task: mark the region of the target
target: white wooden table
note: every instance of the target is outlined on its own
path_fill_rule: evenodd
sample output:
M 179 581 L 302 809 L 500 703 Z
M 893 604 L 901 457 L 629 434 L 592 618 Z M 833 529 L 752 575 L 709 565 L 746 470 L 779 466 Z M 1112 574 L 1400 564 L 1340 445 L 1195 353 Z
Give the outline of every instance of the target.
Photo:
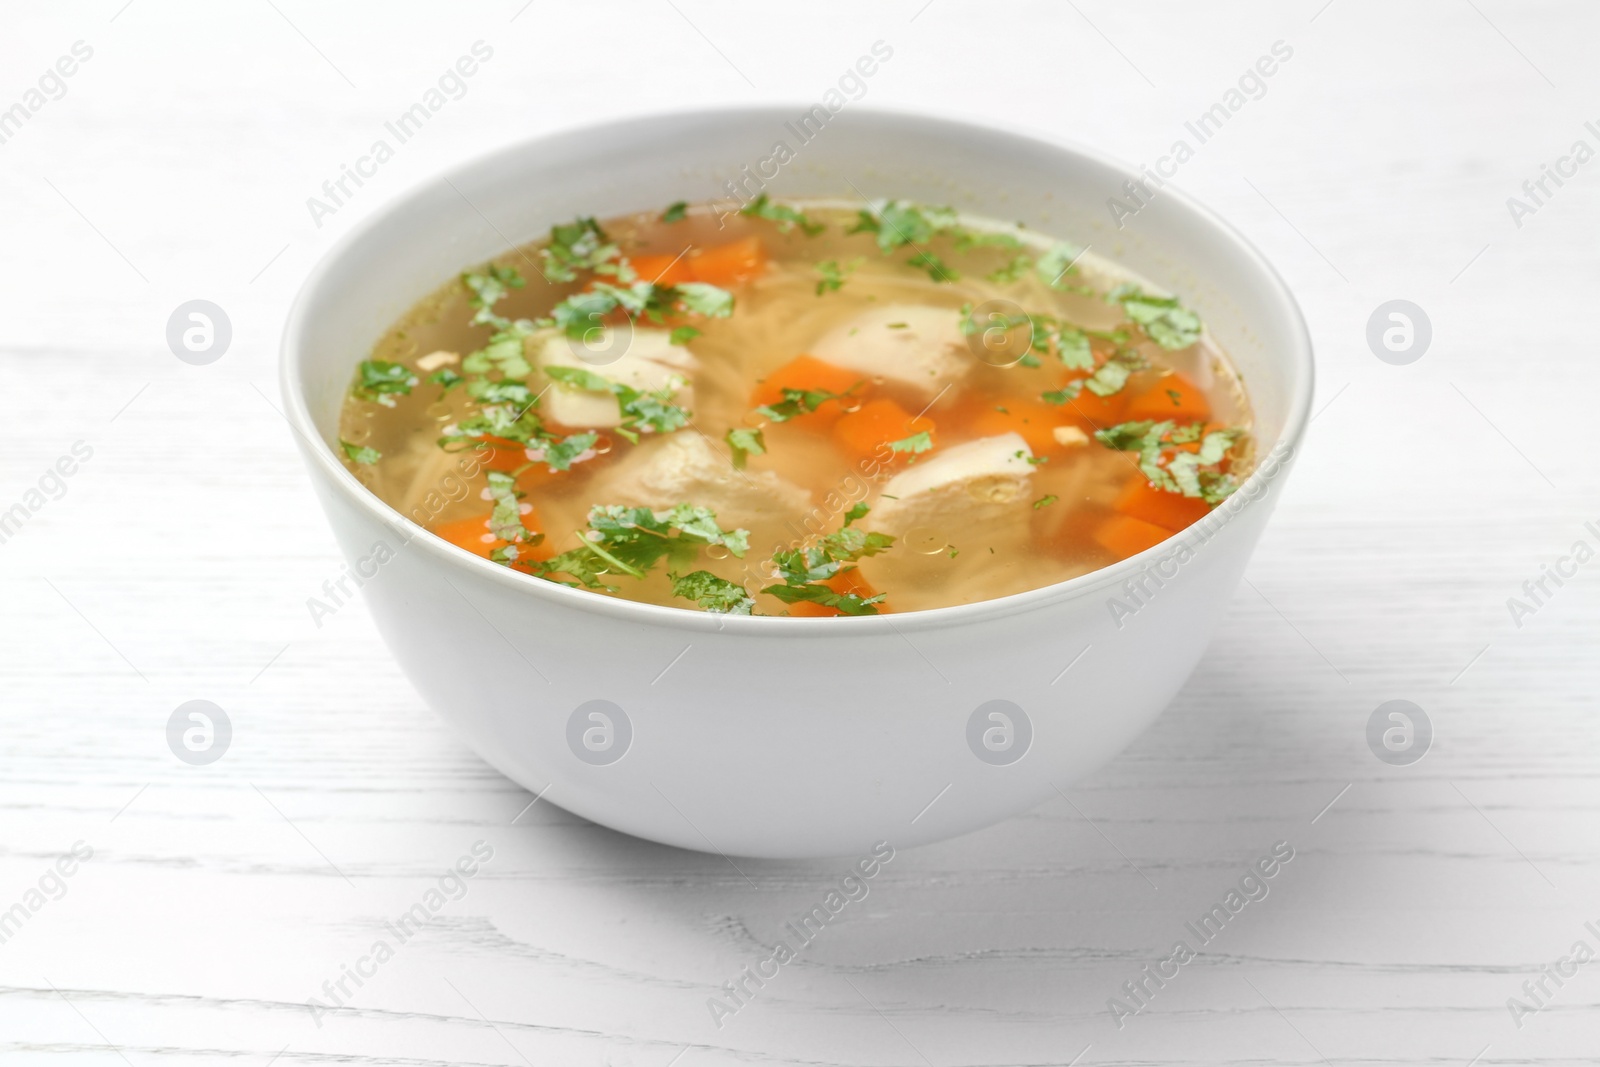
M 1506 1002 L 1600 926 L 1599 563 L 1588 564 L 1515 626 L 1506 602 L 1600 523 L 1595 306 L 1600 162 L 1580 167 L 1518 227 L 1505 203 L 1600 118 L 1593 50 L 1600 12 L 1579 0 L 1178 4 L 816 2 L 763 11 L 727 0 L 445 5 L 99 0 L 7 10 L 0 33 L 0 109 L 17 102 L 80 39 L 93 51 L 0 147 L 4 247 L 0 283 L 0 512 L 23 503 L 26 519 L 1 545 L 0 907 L 13 923 L 0 951 L 0 1064 L 677 1064 L 1592 1063 L 1600 1058 L 1600 962 L 1579 969 L 1517 1025 Z M 1276 518 L 1205 664 L 1156 728 L 1065 798 L 988 831 L 896 856 L 857 906 L 719 1029 L 706 1002 L 825 889 L 844 863 L 728 862 L 622 838 L 533 799 L 472 757 L 406 687 L 358 603 L 315 626 L 305 604 L 342 567 L 276 408 L 276 341 L 288 301 L 312 262 L 360 215 L 461 157 L 530 133 L 667 105 L 818 98 L 877 39 L 895 49 L 861 101 L 1006 121 L 1152 161 L 1279 39 L 1294 55 L 1183 169 L 1178 181 L 1234 221 L 1274 259 L 1301 297 L 1320 348 L 1319 414 Z M 1278 840 L 1296 850 L 1270 887 L 1120 1029 L 1107 1006 Z M 305 205 L 480 38 L 494 57 L 336 213 L 315 225 Z M 478 840 L 494 851 L 465 889 L 324 1017 L 309 1009 Z M 163 336 L 172 309 L 199 297 L 225 308 L 234 333 L 227 355 L 207 367 L 178 362 Z M 1407 367 L 1379 362 L 1364 339 L 1371 311 L 1394 297 L 1420 304 L 1434 325 L 1431 350 Z M 1392 698 L 1424 707 L 1437 736 L 1421 763 L 1391 767 L 1367 748 L 1368 715 Z M 223 706 L 235 732 L 220 762 L 190 768 L 167 750 L 167 718 L 192 698 Z M 45 473 L 78 442 L 93 454 L 58 483 Z M 75 843 L 90 859 L 49 874 Z

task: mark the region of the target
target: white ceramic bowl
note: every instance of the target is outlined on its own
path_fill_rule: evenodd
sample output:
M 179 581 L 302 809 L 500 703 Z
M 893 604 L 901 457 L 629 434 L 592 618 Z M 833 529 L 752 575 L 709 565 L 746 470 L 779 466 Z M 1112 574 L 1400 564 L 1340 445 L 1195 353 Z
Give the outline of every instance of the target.
M 1306 422 L 1313 377 L 1310 341 L 1296 303 L 1277 274 L 1239 234 L 1170 188 L 1117 228 L 1106 205 L 1134 172 L 1091 151 L 946 119 L 853 109 L 835 115 L 804 145 L 795 136 L 800 107 L 701 111 L 632 119 L 532 139 L 475 160 L 389 204 L 337 244 L 308 279 L 287 322 L 281 380 L 288 413 L 343 552 L 363 575 L 370 613 L 414 686 L 487 762 L 544 799 L 611 828 L 673 845 L 734 855 L 793 857 L 861 853 L 880 840 L 902 848 L 970 831 L 1032 807 L 1108 760 L 1154 720 L 1197 664 L 1256 543 Z M 862 618 L 723 617 L 617 600 L 519 575 L 427 534 L 368 492 L 335 458 L 337 413 L 355 367 L 390 323 L 448 278 L 580 214 L 600 217 L 727 196 L 725 181 L 764 176 L 773 195 L 900 197 L 1010 220 L 1087 244 L 1185 298 L 1241 368 L 1255 408 L 1258 449 L 1268 459 L 1234 498 L 1186 534 L 1135 558 L 1064 583 L 974 605 Z M 784 166 L 771 162 L 778 141 L 795 153 Z

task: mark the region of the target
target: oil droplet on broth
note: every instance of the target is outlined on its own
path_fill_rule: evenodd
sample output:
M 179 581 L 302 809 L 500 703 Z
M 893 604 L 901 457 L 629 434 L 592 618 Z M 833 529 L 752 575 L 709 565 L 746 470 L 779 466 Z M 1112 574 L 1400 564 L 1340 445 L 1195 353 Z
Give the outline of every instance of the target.
M 742 421 L 747 425 L 756 429 L 764 429 L 768 424 L 768 420 L 755 409 L 751 409 L 742 415 Z
M 429 417 L 438 422 L 448 421 L 453 415 L 453 409 L 451 405 L 441 401 L 428 405 L 425 411 Z
M 595 443 L 591 446 L 591 450 L 597 455 L 605 455 L 612 451 L 614 446 L 610 437 L 606 435 L 602 434 L 597 436 Z
M 706 556 L 711 559 L 716 560 L 726 559 L 731 555 L 730 551 L 726 546 L 718 544 L 714 544 L 707 547 L 705 551 Z
M 372 429 L 370 425 L 357 424 L 350 427 L 343 435 L 345 440 L 352 444 L 360 445 L 369 440 L 372 434 Z
M 919 554 L 933 555 L 944 551 L 948 543 L 941 532 L 930 527 L 914 527 L 906 532 L 903 541 L 907 548 Z

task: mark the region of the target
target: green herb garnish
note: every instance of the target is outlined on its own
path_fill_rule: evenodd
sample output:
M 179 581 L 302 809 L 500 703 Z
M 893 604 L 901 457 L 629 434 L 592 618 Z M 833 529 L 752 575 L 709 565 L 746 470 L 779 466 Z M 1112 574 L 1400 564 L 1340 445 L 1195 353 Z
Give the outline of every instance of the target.
M 446 366 L 434 372 L 426 380 L 430 383 L 440 385 L 443 392 L 447 392 L 452 388 L 467 380 L 462 376 Z
M 773 203 L 764 191 L 739 210 L 741 215 L 759 217 L 777 223 L 780 232 L 786 233 L 798 226 L 807 237 L 815 236 L 824 231 L 825 225 L 811 219 L 801 211 L 783 204 Z
M 755 408 L 756 413 L 772 422 L 781 423 L 815 411 L 824 403 L 830 400 L 842 400 L 850 396 L 863 382 L 854 383 L 845 393 L 836 393 L 825 390 L 804 390 L 788 388 L 783 389 L 783 399 L 775 403 Z
M 1195 313 L 1182 307 L 1176 297 L 1159 297 L 1144 293 L 1138 285 L 1125 284 L 1115 287 L 1107 297 L 1107 302 L 1120 304 L 1130 320 L 1139 325 L 1150 338 L 1163 348 L 1173 350 L 1186 348 L 1200 339 L 1202 328 L 1201 320 Z
M 820 296 L 827 292 L 838 291 L 848 279 L 848 276 L 861 266 L 864 262 L 863 258 L 857 257 L 842 263 L 837 260 L 828 260 L 817 263 L 815 269 L 821 278 L 815 289 L 816 295 Z
M 548 578 L 553 574 L 565 574 L 586 587 L 616 589 L 602 581 L 602 575 L 625 574 L 639 579 L 665 557 L 674 568 L 692 562 L 704 546 L 723 545 L 733 556 L 742 558 L 748 548 L 748 530 L 721 530 L 712 510 L 681 503 L 673 509 L 657 512 L 646 507 L 596 506 L 589 511 L 589 531 L 581 533 L 581 546 L 535 565 L 538 575 Z
M 743 469 L 746 465 L 748 455 L 764 455 L 766 451 L 763 433 L 760 429 L 741 427 L 728 429 L 725 438 L 732 452 L 732 464 L 735 469 Z
M 669 572 L 668 577 L 672 585 L 672 595 L 695 601 L 705 610 L 712 613 L 738 615 L 752 615 L 754 600 L 743 586 L 719 577 L 705 570 L 699 570 L 681 576 Z
M 1214 469 L 1243 435 L 1241 430 L 1225 429 L 1206 432 L 1198 422 L 1179 428 L 1171 421 L 1142 420 L 1120 424 L 1097 431 L 1093 436 L 1102 444 L 1115 450 L 1137 452 L 1139 468 L 1155 487 L 1184 496 L 1199 498 L 1214 507 L 1238 488 L 1235 478 Z M 1199 450 L 1192 452 L 1179 446 L 1200 441 Z
M 403 364 L 380 360 L 365 360 L 357 365 L 357 382 L 352 391 L 354 395 L 360 399 L 375 401 L 386 407 L 395 407 L 397 396 L 409 395 L 418 380 L 412 371 Z
M 763 587 L 762 592 L 776 597 L 786 603 L 811 602 L 837 610 L 846 615 L 877 615 L 877 605 L 887 597 L 884 593 L 865 598 L 855 593 L 840 593 L 825 584 L 838 575 L 855 569 L 854 562 L 864 557 L 874 556 L 891 548 L 895 539 L 890 535 L 860 530 L 849 524 L 867 513 L 866 505 L 858 503 L 847 512 L 845 522 L 841 529 L 823 536 L 810 545 L 774 553 L 773 560 L 784 583 Z
M 929 451 L 934 447 L 930 431 L 923 431 L 890 443 L 889 448 L 896 453 L 911 454 L 919 454 Z
M 557 381 L 582 390 L 612 394 L 616 397 L 624 424 L 617 432 L 637 442 L 637 432 L 669 433 L 688 424 L 690 415 L 688 411 L 671 403 L 673 395 L 682 384 L 681 379 L 673 379 L 678 383 L 666 389 L 655 391 L 641 391 L 626 384 L 609 379 L 585 368 L 550 365 L 543 368 L 546 374 Z
M 381 458 L 381 453 L 375 449 L 369 447 L 357 445 L 346 441 L 341 438 L 339 442 L 342 449 L 349 459 L 358 464 L 369 465 L 377 463 Z

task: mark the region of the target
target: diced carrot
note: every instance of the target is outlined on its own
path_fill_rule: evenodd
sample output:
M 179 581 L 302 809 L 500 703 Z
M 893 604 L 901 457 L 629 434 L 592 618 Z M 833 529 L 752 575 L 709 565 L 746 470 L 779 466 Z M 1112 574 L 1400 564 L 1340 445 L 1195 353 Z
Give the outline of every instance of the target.
M 784 389 L 829 392 L 839 394 L 850 392 L 859 399 L 868 389 L 863 375 L 805 355 L 801 355 L 773 372 L 757 385 L 751 396 L 752 407 L 781 402 Z M 836 400 L 824 401 L 814 412 L 797 417 L 796 424 L 820 428 L 831 425 L 844 411 Z
M 1128 515 L 1119 514 L 1110 517 L 1095 531 L 1094 539 L 1099 545 L 1122 559 L 1138 554 L 1166 540 L 1173 532 L 1163 527 Z
M 1011 432 L 1021 435 L 1035 454 L 1041 455 L 1065 451 L 1053 435 L 1053 430 L 1062 425 L 1078 425 L 1058 406 L 1035 400 L 1010 396 L 982 399 L 965 424 L 965 428 L 978 436 L 988 437 Z
M 767 256 L 759 237 L 753 236 L 690 253 L 685 258 L 694 280 L 726 288 L 752 279 L 766 270 Z
M 450 543 L 487 559 L 493 550 L 503 547 L 508 543 L 496 537 L 489 529 L 491 514 L 486 514 L 434 525 L 430 531 Z M 519 545 L 519 555 L 524 558 L 547 559 L 555 554 L 552 546 L 545 542 L 537 545 Z M 530 508 L 522 514 L 522 525 L 533 534 L 543 533 L 542 527 L 536 511 Z
M 526 445 L 502 437 L 486 436 L 481 439 L 479 462 L 484 469 L 508 473 L 529 462 L 526 453 Z
M 1126 421 L 1123 414 L 1128 399 L 1124 391 L 1101 397 L 1087 388 L 1080 388 L 1076 396 L 1060 406 L 1060 411 L 1067 421 L 1089 433 Z M 1081 382 L 1088 376 L 1081 373 L 1072 373 L 1066 383 Z
M 864 403 L 858 410 L 842 415 L 833 426 L 833 438 L 849 452 L 860 457 L 878 456 L 886 445 L 926 432 L 937 446 L 934 421 L 926 417 L 914 417 L 892 399 L 881 398 Z M 895 452 L 887 462 L 909 461 L 915 454 L 910 452 Z
M 1210 405 L 1204 393 L 1186 377 L 1175 372 L 1164 376 L 1151 388 L 1133 396 L 1129 401 L 1123 415 L 1126 420 L 1172 420 L 1180 422 L 1207 421 L 1211 415 Z
M 839 573 L 823 583 L 835 592 L 843 595 L 853 593 L 863 598 L 875 597 L 878 593 L 861 576 L 859 568 Z M 791 616 L 806 617 L 832 617 L 844 615 L 840 610 L 811 601 L 799 601 L 789 605 L 788 609 Z M 874 606 L 880 614 L 889 613 L 889 609 L 884 602 Z
M 1153 485 L 1141 475 L 1132 479 L 1117 498 L 1114 507 L 1121 513 L 1174 532 L 1181 531 L 1208 514 L 1211 509 L 1203 500 L 1167 491 Z
M 630 257 L 631 264 L 640 279 L 664 286 L 672 286 L 684 282 L 697 280 L 686 256 L 670 255 L 644 255 Z

